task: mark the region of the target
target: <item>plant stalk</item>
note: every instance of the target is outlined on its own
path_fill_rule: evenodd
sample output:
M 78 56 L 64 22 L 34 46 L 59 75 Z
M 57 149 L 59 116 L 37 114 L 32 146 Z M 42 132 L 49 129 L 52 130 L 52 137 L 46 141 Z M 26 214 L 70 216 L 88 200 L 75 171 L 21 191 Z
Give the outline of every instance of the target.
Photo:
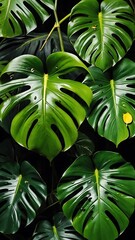
M 55 23 L 48 35 L 40 49 L 40 51 L 43 49 L 51 35 L 55 29 L 56 27 L 57 29 L 57 24 Z M 59 21 L 59 25 L 65 21 L 66 19 L 70 17 L 71 13 L 68 14 L 63 18 Z M 39 38 L 41 38 L 40 36 Z M 34 37 L 34 39 L 35 39 L 35 38 Z
M 60 25 L 57 14 L 57 0 L 55 2 L 54 14 L 56 23 L 55 22 L 57 29 L 59 38 L 61 51 L 64 51 L 64 46 L 61 32 L 60 27 Z

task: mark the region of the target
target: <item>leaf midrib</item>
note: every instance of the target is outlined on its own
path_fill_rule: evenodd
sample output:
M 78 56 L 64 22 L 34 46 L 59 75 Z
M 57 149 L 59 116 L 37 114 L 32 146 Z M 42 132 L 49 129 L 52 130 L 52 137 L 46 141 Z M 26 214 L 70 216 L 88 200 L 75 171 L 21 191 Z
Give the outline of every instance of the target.
M 12 204 L 10 205 L 13 205 L 17 194 L 20 187 L 20 186 L 22 179 L 22 175 L 20 174 L 18 178 L 18 180 L 14 194 L 13 201 L 12 199 Z
M 43 122 L 45 120 L 46 110 L 46 101 L 47 89 L 48 75 L 49 74 L 44 74 L 43 87 L 43 93 L 42 106 L 43 118 Z
M 9 13 L 10 5 L 11 7 L 11 1 L 13 0 L 9 0 L 7 1 L 6 12 L 4 18 L 4 23 L 5 21 L 6 20 Z
M 103 19 L 102 12 L 99 12 L 98 15 L 99 24 L 100 28 L 101 36 L 101 42 L 102 50 L 104 46 L 103 35 Z
M 57 240 L 60 240 L 60 238 L 58 234 L 57 228 L 54 226 L 53 227 L 54 236 L 58 237 L 57 238 Z

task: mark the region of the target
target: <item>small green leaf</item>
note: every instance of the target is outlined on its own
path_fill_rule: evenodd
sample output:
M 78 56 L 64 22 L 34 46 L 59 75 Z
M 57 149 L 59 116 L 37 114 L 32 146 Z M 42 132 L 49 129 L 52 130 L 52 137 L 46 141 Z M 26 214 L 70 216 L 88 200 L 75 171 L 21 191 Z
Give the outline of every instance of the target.
M 95 147 L 93 143 L 89 138 L 88 136 L 81 132 L 79 132 L 78 138 L 75 144 L 75 148 L 77 153 L 77 156 L 84 155 L 86 155 L 91 156 L 94 151 Z
M 59 212 L 53 216 L 53 223 L 49 222 L 48 220 L 44 220 L 38 223 L 34 232 L 32 240 L 38 240 L 42 239 L 47 240 L 83 240 L 84 238 L 76 232 L 72 226 L 70 221 L 64 216 L 62 212 Z

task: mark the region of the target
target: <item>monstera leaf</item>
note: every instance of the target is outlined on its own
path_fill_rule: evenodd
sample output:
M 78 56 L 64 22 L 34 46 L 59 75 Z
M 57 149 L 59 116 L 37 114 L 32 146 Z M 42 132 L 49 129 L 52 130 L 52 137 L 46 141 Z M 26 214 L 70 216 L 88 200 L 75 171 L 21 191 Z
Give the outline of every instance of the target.
M 117 147 L 119 143 L 123 141 L 129 137 L 133 137 L 135 134 L 135 83 L 134 85 L 135 79 L 135 63 L 128 59 L 124 59 L 120 62 L 114 67 L 111 78 L 106 75 L 108 74 L 103 73 L 100 69 L 93 67 L 91 69 L 92 79 L 89 75 L 84 82 L 89 85 L 93 92 L 93 99 L 90 110 L 88 116 L 88 121 L 91 126 L 102 136 L 115 143 Z
M 9 62 L 10 61 L 14 58 L 24 54 L 30 54 L 35 55 L 40 58 L 44 63 L 46 59 L 51 53 L 60 51 L 61 49 L 58 35 L 57 31 L 54 31 L 51 35 L 47 41 L 47 42 L 42 50 L 41 49 L 43 45 L 45 40 L 47 39 L 48 33 L 31 33 L 25 36 L 19 36 L 12 38 L 7 38 L 2 41 L 0 45 L 0 51 L 1 55 L 0 56 L 0 60 L 2 60 L 0 63 L 0 70 L 1 68 L 1 62 L 5 60 Z M 62 32 L 62 37 L 65 51 L 73 53 L 74 50 L 67 36 L 63 33 Z
M 92 158 L 85 155 L 78 158 L 66 171 L 63 175 L 57 189 L 57 195 L 62 204 L 64 214 L 70 219 L 72 220 L 73 227 L 82 235 L 89 240 L 114 240 L 125 230 L 129 223 L 129 217 L 133 214 L 135 205 L 135 171 L 132 165 L 124 160 L 118 153 L 106 151 L 101 151 L 94 154 Z
M 46 63 L 47 67 L 47 73 L 45 74 L 43 69 L 43 65 L 39 58 L 29 55 L 23 55 L 11 61 L 3 70 L 0 87 L 1 102 L 0 107 L 0 118 L 4 120 L 15 107 L 20 111 L 13 118 L 11 126 L 11 134 L 18 143 L 31 150 L 37 151 L 42 155 L 46 156 L 50 160 L 54 158 L 61 150 L 65 151 L 75 142 L 78 136 L 78 128 L 85 118 L 87 109 L 91 101 L 92 96 L 90 88 L 84 84 L 83 84 L 65 77 L 69 77 L 68 74 L 78 69 L 87 70 L 87 67 L 73 54 L 58 52 L 50 55 L 48 58 Z M 12 72 L 20 73 L 14 79 Z M 4 74 L 11 74 L 9 80 Z
M 40 0 L 40 2 L 39 2 L 35 0 L 0 0 L 0 36 L 3 37 L 12 37 L 23 34 L 28 33 L 33 30 L 37 27 L 37 23 L 33 12 L 35 11 L 39 17 L 42 21 L 43 22 L 48 19 L 49 15 L 47 11 L 46 12 L 45 7 L 48 7 L 52 9 L 54 8 L 54 4 L 53 0 Z
M 36 216 L 37 211 L 41 205 L 42 202 L 45 201 L 47 194 L 46 190 L 46 186 L 37 172 L 28 162 L 23 162 L 21 166 L 14 162 L 6 162 L 0 165 L 0 221 L 0 232 L 9 234 L 14 233 L 20 228 L 21 224 L 29 225 L 33 221 Z
M 47 220 L 41 221 L 37 226 L 33 235 L 33 240 L 42 240 L 40 239 L 49 240 L 72 240 L 70 239 L 75 240 L 83 240 L 84 238 L 76 232 L 72 226 L 70 221 L 64 216 L 62 212 L 58 212 L 58 213 L 54 215 L 53 220 L 53 224 Z
M 127 50 L 131 47 L 133 40 L 134 33 L 135 23 L 133 15 L 133 11 L 126 1 L 120 0 L 108 0 L 102 1 L 100 5 L 97 0 L 82 0 L 71 10 L 71 19 L 69 23 L 68 30 L 68 34 L 71 41 L 77 53 L 86 61 L 104 70 L 108 69 L 110 67 L 116 63 L 126 54 Z

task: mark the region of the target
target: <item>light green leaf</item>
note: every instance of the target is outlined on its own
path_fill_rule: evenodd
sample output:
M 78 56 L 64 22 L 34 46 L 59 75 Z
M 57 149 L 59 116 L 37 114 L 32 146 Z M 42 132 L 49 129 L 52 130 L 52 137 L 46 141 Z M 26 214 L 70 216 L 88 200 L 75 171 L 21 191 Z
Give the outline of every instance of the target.
M 19 35 L 28 33 L 35 29 L 37 26 L 37 19 L 36 19 L 32 10 L 36 11 L 37 15 L 42 21 L 43 22 L 47 20 L 49 16 L 49 15 L 45 8 L 46 6 L 52 9 L 54 8 L 54 4 L 53 0 L 40 0 L 40 2 L 39 2 L 35 0 L 0 0 L 0 36 L 3 37 L 13 37 Z
M 94 154 L 92 158 L 85 155 L 78 158 L 65 172 L 62 177 L 58 186 L 57 193 L 57 198 L 61 201 L 64 214 L 71 220 L 74 228 L 82 235 L 89 240 L 114 240 L 125 230 L 129 223 L 129 218 L 133 213 L 135 209 L 135 171 L 132 165 L 124 160 L 118 153 L 106 151 L 101 151 Z
M 4 69 L 2 73 L 0 87 L 0 96 L 2 100 L 0 106 L 0 119 L 4 121 L 14 109 L 18 109 L 18 111 L 14 117 L 11 124 L 11 134 L 18 143 L 31 150 L 35 151 L 51 160 L 62 150 L 65 151 L 72 146 L 77 139 L 78 135 L 78 128 L 84 120 L 91 101 L 92 95 L 90 88 L 84 84 L 71 80 L 68 74 L 79 69 L 83 71 L 88 69 L 77 57 L 72 54 L 66 53 L 58 52 L 50 55 L 48 58 L 46 63 L 47 67 L 47 73 L 44 73 L 43 65 L 39 58 L 31 55 L 24 55 L 16 58 L 9 63 Z M 13 73 L 20 73 L 17 76 L 12 74 Z M 6 94 L 7 97 L 3 99 Z M 10 75 L 10 78 L 6 75 Z

